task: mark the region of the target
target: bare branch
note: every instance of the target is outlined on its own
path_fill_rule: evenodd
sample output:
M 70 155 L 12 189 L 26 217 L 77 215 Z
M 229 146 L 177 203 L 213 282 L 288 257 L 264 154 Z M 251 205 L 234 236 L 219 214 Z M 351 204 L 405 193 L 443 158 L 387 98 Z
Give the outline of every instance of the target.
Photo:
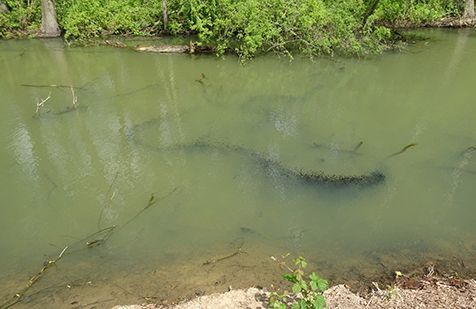
M 72 102 L 73 108 L 76 108 L 77 106 L 77 101 L 78 99 L 76 95 L 75 94 L 73 86 L 70 86 L 70 88 L 72 95 Z
M 40 108 L 42 108 L 47 101 L 51 98 L 51 92 L 50 92 L 47 98 L 44 99 L 40 101 L 40 99 L 37 100 L 36 107 L 36 113 L 38 114 L 40 110 Z

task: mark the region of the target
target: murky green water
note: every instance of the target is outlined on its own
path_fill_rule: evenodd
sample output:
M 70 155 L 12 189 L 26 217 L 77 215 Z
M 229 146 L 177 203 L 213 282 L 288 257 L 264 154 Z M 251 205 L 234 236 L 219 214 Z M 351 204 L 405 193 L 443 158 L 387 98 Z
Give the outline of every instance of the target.
M 76 307 L 93 303 L 100 308 L 119 303 L 158 301 L 253 284 L 266 285 L 279 279 L 280 271 L 268 257 L 288 252 L 305 255 L 322 274 L 335 281 L 368 280 L 400 270 L 413 269 L 430 262 L 462 273 L 475 274 L 476 232 L 475 218 L 476 154 L 469 146 L 476 146 L 475 102 L 476 32 L 467 31 L 430 31 L 428 41 L 418 43 L 401 52 L 389 53 L 373 59 L 326 59 L 314 61 L 261 57 L 242 67 L 234 57 L 141 54 L 128 50 L 108 48 L 66 48 L 60 40 L 0 41 L 0 193 L 2 209 L 0 217 L 0 303 L 10 300 L 47 261 L 55 258 L 65 246 L 70 245 L 57 265 L 47 270 L 18 307 Z M 377 171 L 386 176 L 382 182 L 344 185 L 315 183 L 298 176 L 298 172 L 318 171 L 327 175 L 365 175 Z M 99 246 L 87 248 L 86 242 L 96 241 L 102 234 L 84 239 L 99 230 L 117 224 L 110 238 Z M 30 85 L 74 85 L 79 107 L 72 111 L 72 95 L 69 87 L 31 87 Z M 388 157 L 412 142 L 417 144 L 399 155 Z M 36 115 L 36 102 L 51 95 Z M 152 193 L 158 202 L 146 208 Z M 243 252 L 221 261 L 241 248 Z

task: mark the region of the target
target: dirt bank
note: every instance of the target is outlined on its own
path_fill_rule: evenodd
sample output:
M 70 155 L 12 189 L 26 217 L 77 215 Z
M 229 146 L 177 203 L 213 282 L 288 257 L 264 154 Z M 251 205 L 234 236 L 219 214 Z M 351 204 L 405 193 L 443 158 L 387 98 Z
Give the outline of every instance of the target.
M 416 280 L 404 278 L 399 280 L 393 285 L 382 289 L 376 283 L 369 294 L 362 296 L 352 292 L 344 285 L 333 286 L 324 293 L 329 308 L 342 309 L 387 308 L 476 308 L 476 280 L 462 280 L 454 278 L 429 278 Z M 246 290 L 233 290 L 225 293 L 202 296 L 177 305 L 151 304 L 116 306 L 112 309 L 144 309 L 155 308 L 186 309 L 231 308 L 267 308 L 268 293 L 264 290 L 251 288 Z

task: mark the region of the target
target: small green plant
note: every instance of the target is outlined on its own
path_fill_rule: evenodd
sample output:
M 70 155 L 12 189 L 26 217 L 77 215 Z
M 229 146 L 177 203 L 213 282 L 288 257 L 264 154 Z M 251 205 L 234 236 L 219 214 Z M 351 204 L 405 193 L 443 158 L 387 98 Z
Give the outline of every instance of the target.
M 283 278 L 292 284 L 292 294 L 285 291 L 281 292 L 277 291 L 271 293 L 269 304 L 270 308 L 281 309 L 285 309 L 289 306 L 294 309 L 318 309 L 327 308 L 326 302 L 323 293 L 328 287 L 328 283 L 326 279 L 321 278 L 314 272 L 312 272 L 308 275 L 306 275 L 304 270 L 308 264 L 305 258 L 301 256 L 293 260 L 294 267 L 292 268 L 287 265 L 285 260 L 290 254 L 286 254 L 281 261 L 273 257 L 270 257 L 281 266 L 288 270 L 290 272 L 284 274 Z

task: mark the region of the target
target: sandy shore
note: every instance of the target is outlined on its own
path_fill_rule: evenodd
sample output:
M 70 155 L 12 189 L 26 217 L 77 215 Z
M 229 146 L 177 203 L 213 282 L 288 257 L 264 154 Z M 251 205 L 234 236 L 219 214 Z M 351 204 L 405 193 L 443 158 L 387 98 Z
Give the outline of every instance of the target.
M 376 284 L 367 295 L 359 295 L 351 291 L 344 285 L 336 285 L 327 290 L 324 294 L 329 308 L 342 309 L 387 308 L 476 308 L 476 281 L 444 278 L 437 278 L 414 280 L 408 280 L 404 278 L 394 284 L 383 289 Z M 149 304 L 116 306 L 112 309 L 141 309 L 160 308 L 183 309 L 240 308 L 267 308 L 268 292 L 257 288 L 250 288 L 246 290 L 232 290 L 225 293 L 202 296 L 177 305 Z

